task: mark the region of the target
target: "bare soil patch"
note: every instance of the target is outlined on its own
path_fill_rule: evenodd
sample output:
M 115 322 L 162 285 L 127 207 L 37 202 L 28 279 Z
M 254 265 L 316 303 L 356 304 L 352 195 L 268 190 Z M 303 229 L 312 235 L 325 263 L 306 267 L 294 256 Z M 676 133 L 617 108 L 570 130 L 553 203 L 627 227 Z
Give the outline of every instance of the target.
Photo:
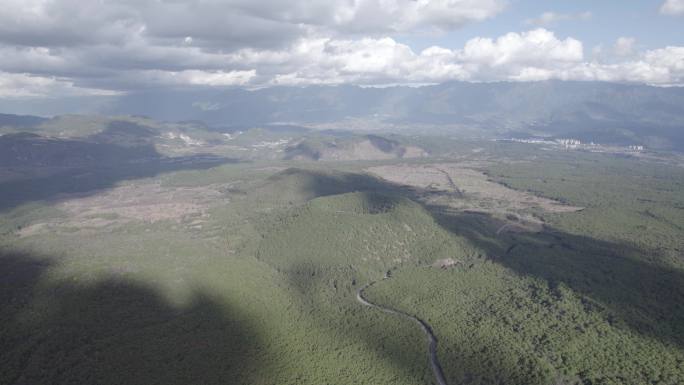
M 425 203 L 471 214 L 486 214 L 496 221 L 501 232 L 535 232 L 543 230 L 543 222 L 538 215 L 540 210 L 555 213 L 575 212 L 583 208 L 563 204 L 554 200 L 534 195 L 528 192 L 515 190 L 490 180 L 484 173 L 475 168 L 483 163 L 471 162 L 441 163 L 417 165 L 387 165 L 368 168 L 367 171 L 393 183 L 412 187 L 425 193 L 422 198 Z
M 68 228 L 81 230 L 100 229 L 109 226 L 117 226 L 132 222 L 140 222 L 155 223 L 161 221 L 171 221 L 179 224 L 184 223 L 195 227 L 200 226 L 208 216 L 209 207 L 229 201 L 220 190 L 222 186 L 214 185 L 195 187 L 162 187 L 159 182 L 150 182 L 140 183 L 136 182 L 101 191 L 95 195 L 81 196 L 74 194 L 63 195 L 58 200 L 56 207 L 66 213 L 68 217 L 50 222 L 33 224 L 18 231 L 20 236 L 28 236 L 46 232 L 51 230 Z
M 442 163 L 438 164 L 418 165 L 389 165 L 370 168 L 366 170 L 393 183 L 439 192 L 462 194 L 467 199 L 458 199 L 450 201 L 450 206 L 463 209 L 480 209 L 486 211 L 513 211 L 537 208 L 550 212 L 574 212 L 582 209 L 581 207 L 569 206 L 548 198 L 539 197 L 530 193 L 512 189 L 492 181 L 482 172 L 472 168 L 474 164 L 468 163 Z

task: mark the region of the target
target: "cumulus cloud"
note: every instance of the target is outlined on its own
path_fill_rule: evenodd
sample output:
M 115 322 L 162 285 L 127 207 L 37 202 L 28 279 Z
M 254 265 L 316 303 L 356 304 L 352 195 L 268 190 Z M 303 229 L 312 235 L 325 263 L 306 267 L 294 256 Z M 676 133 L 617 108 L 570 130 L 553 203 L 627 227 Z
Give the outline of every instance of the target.
M 588 11 L 578 13 L 565 13 L 545 12 L 535 18 L 526 19 L 524 23 L 527 25 L 545 26 L 549 26 L 557 23 L 563 21 L 586 21 L 591 19 L 593 15 Z
M 85 88 L 124 90 L 161 85 L 167 80 L 171 86 L 181 84 L 211 86 L 245 85 L 250 82 L 277 83 L 277 79 L 285 79 L 310 64 L 301 52 L 287 52 L 294 48 L 311 53 L 321 39 L 327 41 L 327 48 L 339 52 L 319 55 L 320 62 L 315 73 L 319 75 L 324 67 L 347 66 L 328 71 L 341 73 L 337 79 L 365 79 L 381 71 L 370 68 L 354 68 L 359 65 L 371 65 L 365 61 L 342 63 L 341 56 L 358 57 L 358 51 L 369 41 L 380 41 L 390 33 L 410 33 L 418 31 L 447 31 L 494 16 L 504 8 L 504 0 L 275 0 L 257 2 L 250 0 L 181 0 L 177 1 L 131 0 L 85 2 L 78 0 L 5 0 L 0 15 L 0 71 L 19 74 L 27 73 L 37 77 L 66 79 Z M 238 52 L 248 52 L 258 58 L 251 67 L 234 59 Z M 286 72 L 268 66 L 278 58 L 266 56 L 275 55 L 291 58 L 285 65 Z M 309 82 L 335 82 L 304 73 Z M 382 54 L 389 54 L 390 47 L 378 45 L 387 49 Z
M 476 38 L 467 42 L 461 56 L 463 60 L 481 64 L 492 68 L 501 67 L 536 65 L 550 65 L 581 61 L 583 57 L 583 47 L 581 42 L 572 38 L 561 40 L 556 37 L 554 33 L 544 29 L 538 29 L 522 33 L 509 33 L 494 40 L 487 38 Z
M 345 40 L 321 39 L 298 41 L 291 49 L 280 51 L 261 51 L 243 50 L 229 60 L 248 64 L 261 69 L 267 83 L 292 85 L 353 83 L 358 84 L 407 83 L 431 83 L 449 80 L 482 81 L 530 81 L 554 79 L 571 80 L 592 80 L 647 83 L 657 85 L 671 85 L 684 84 L 684 47 L 670 47 L 647 51 L 641 54 L 631 53 L 630 60 L 616 63 L 606 63 L 585 60 L 582 42 L 572 38 L 560 39 L 553 33 L 542 28 L 521 33 L 509 33 L 495 39 L 487 38 L 475 38 L 468 41 L 462 49 L 452 50 L 440 47 L 431 47 L 419 52 L 390 38 L 376 39 Z M 633 48 L 634 40 L 618 40 L 622 49 Z
M 564 69 L 555 70 L 549 73 L 547 78 L 551 78 L 567 80 L 592 80 L 615 82 L 632 82 L 666 86 L 684 85 L 684 47 L 671 47 L 646 51 L 632 60 L 610 64 L 594 62 L 582 62 Z
M 660 13 L 666 15 L 675 16 L 684 15 L 684 0 L 667 0 L 660 6 Z
M 270 84 L 327 84 L 350 83 L 372 84 L 405 82 L 416 83 L 439 82 L 449 80 L 507 80 L 531 77 L 533 72 L 550 71 L 571 66 L 583 61 L 582 43 L 572 38 L 558 39 L 552 32 L 542 29 L 521 33 L 510 33 L 496 39 L 476 38 L 469 40 L 463 49 L 453 50 L 435 46 L 417 52 L 391 38 L 350 40 L 318 39 L 303 39 L 289 49 L 281 51 L 260 51 L 246 50 L 236 53 L 231 61 L 255 66 L 262 69 L 264 73 L 276 72 L 270 80 Z
M 275 85 L 346 84 L 370 85 L 434 83 L 451 80 L 475 81 L 568 79 L 621 81 L 668 85 L 684 85 L 682 47 L 670 47 L 638 53 L 634 38 L 622 37 L 612 46 L 585 59 L 583 43 L 572 37 L 560 37 L 544 27 L 494 37 L 474 37 L 459 48 L 431 47 L 419 51 L 402 42 L 408 34 L 450 30 L 494 16 L 505 7 L 501 0 L 274 0 L 259 2 L 248 0 L 188 0 L 184 1 L 132 0 L 85 2 L 74 0 L 7 0 L 0 16 L 0 97 L 72 94 L 106 94 L 155 87 L 259 87 Z M 529 24 L 551 24 L 564 20 L 591 18 L 589 12 L 577 14 L 546 13 Z
M 332 84 L 348 83 L 365 84 L 378 84 L 398 82 L 433 82 L 466 77 L 461 65 L 455 62 L 455 52 L 437 47 L 428 48 L 419 53 L 414 52 L 409 46 L 397 42 L 391 38 L 383 38 L 377 39 L 365 38 L 359 40 L 305 39 L 297 43 L 293 50 L 278 52 L 272 52 L 268 55 L 243 53 L 239 57 L 258 66 L 259 59 L 274 60 L 269 63 L 275 67 L 266 69 L 266 73 L 276 69 L 278 71 L 268 82 L 274 85 Z
M 212 71 L 190 70 L 175 72 L 153 70 L 151 71 L 145 71 L 137 74 L 140 76 L 162 85 L 189 85 L 212 86 L 241 86 L 246 84 L 257 75 L 255 70 L 241 71 Z

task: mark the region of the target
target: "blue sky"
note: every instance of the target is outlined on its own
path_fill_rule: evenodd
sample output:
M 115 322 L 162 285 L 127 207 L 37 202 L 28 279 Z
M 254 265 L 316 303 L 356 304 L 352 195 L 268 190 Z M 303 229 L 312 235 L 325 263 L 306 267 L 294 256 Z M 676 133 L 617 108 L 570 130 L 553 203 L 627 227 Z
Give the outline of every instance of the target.
M 576 0 L 570 1 L 551 0 L 543 1 L 521 0 L 510 0 L 504 11 L 494 17 L 480 22 L 467 25 L 460 29 L 439 35 L 399 35 L 397 39 L 408 44 L 418 50 L 434 45 L 455 49 L 463 46 L 467 40 L 477 36 L 496 37 L 509 32 L 518 32 L 528 30 L 535 27 L 524 22 L 536 18 L 545 12 L 567 15 L 578 15 L 589 11 L 592 17 L 587 20 L 562 20 L 543 27 L 553 31 L 560 37 L 573 37 L 583 42 L 588 54 L 594 46 L 601 45 L 605 47 L 612 45 L 620 37 L 632 37 L 636 39 L 636 44 L 643 49 L 653 49 L 670 45 L 684 46 L 684 17 L 677 17 L 661 14 L 659 10 L 663 2 L 649 0 L 601 1 Z

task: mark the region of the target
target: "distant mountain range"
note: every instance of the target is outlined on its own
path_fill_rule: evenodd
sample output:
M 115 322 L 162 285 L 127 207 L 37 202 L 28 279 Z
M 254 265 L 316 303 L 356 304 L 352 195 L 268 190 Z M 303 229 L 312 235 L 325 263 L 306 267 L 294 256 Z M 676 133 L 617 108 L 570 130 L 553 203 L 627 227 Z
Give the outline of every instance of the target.
M 11 127 L 15 128 L 19 130 L 21 129 L 34 127 L 44 122 L 50 120 L 45 118 L 33 116 L 26 115 L 22 115 L 4 114 L 0 113 L 0 127 Z
M 166 121 L 200 120 L 213 127 L 247 126 L 281 123 L 332 128 L 393 129 L 449 132 L 487 137 L 527 137 L 572 138 L 606 144 L 641 145 L 655 149 L 684 149 L 684 88 L 669 88 L 597 82 L 546 81 L 542 82 L 525 82 L 475 83 L 455 82 L 415 88 L 407 87 L 365 88 L 352 86 L 275 87 L 249 91 L 241 89 L 190 91 L 151 91 L 126 95 L 113 100 L 103 112 L 109 114 L 142 115 Z M 0 116 L 0 126 L 24 121 L 31 118 L 10 118 L 14 123 L 7 123 L 8 116 Z

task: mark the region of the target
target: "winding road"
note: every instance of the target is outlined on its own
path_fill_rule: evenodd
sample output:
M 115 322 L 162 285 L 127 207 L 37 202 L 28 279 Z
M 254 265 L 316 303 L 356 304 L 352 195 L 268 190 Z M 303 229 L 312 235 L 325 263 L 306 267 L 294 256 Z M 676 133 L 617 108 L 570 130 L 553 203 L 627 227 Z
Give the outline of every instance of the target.
M 375 304 L 367 300 L 363 296 L 363 291 L 377 282 L 373 281 L 363 286 L 357 290 L 357 300 L 363 305 L 374 308 L 387 313 L 400 316 L 411 320 L 419 324 L 421 328 L 428 338 L 428 355 L 432 370 L 438 385 L 448 385 L 437 357 L 437 340 L 429 324 L 421 319 L 407 313 Z M 386 277 L 382 279 L 388 279 Z

